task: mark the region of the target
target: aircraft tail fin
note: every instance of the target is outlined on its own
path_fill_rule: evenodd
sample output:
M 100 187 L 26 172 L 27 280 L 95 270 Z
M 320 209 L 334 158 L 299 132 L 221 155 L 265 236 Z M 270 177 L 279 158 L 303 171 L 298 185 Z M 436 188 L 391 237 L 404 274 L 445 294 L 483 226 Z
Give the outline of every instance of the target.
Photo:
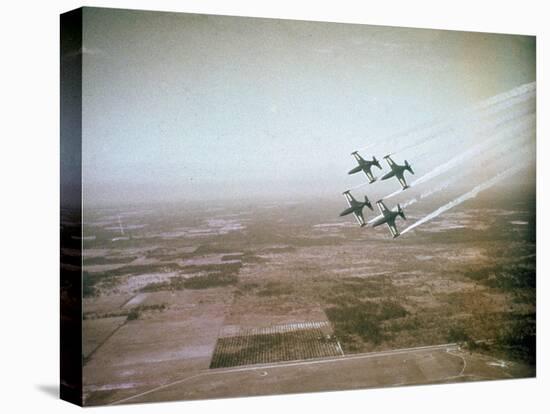
M 408 171 L 412 174 L 414 175 L 414 172 L 411 166 L 408 162 L 409 161 L 405 160 L 405 166 Z
M 406 220 L 406 217 L 403 210 L 400 205 L 401 204 L 397 204 L 397 210 L 399 211 L 397 211 L 400 216 L 405 220 Z
M 377 166 L 379 169 L 383 169 L 382 168 L 378 160 L 377 160 L 375 156 L 373 156 L 372 161 L 373 161 L 373 165 Z
M 364 205 L 368 207 L 369 209 L 373 210 L 372 204 L 371 203 L 366 195 L 364 197 L 365 200 Z

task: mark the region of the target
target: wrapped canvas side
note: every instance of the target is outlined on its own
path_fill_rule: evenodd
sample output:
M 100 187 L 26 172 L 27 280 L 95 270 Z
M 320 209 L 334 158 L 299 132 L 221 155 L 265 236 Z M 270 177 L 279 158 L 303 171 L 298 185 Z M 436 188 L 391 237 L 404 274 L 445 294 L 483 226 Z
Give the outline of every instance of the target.
M 61 151 L 60 162 L 60 209 L 61 213 L 60 224 L 60 344 L 60 398 L 78 405 L 82 405 L 82 222 L 82 182 L 81 178 L 82 154 L 82 8 L 61 15 L 60 24 L 60 70 L 61 74 L 60 105 L 60 147 Z

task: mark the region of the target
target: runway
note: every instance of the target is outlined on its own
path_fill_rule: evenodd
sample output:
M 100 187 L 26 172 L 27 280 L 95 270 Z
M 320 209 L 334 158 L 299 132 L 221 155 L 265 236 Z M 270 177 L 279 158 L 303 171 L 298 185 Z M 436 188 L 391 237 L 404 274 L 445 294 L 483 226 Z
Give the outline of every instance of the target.
M 248 366 L 236 368 L 208 369 L 110 403 L 116 404 L 187 399 L 221 398 L 229 396 L 262 395 L 289 393 L 314 392 L 334 390 L 441 383 L 452 381 L 470 381 L 508 378 L 529 375 L 528 368 L 514 363 L 506 363 L 478 354 L 466 353 L 456 342 L 438 345 L 351 355 L 311 360 Z

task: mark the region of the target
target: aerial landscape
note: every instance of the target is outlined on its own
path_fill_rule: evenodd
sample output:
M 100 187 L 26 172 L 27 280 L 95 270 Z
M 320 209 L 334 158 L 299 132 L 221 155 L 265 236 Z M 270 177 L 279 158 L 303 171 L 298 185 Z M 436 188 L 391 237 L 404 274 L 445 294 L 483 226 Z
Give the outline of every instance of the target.
M 86 9 L 82 68 L 87 75 L 83 88 L 82 233 L 73 239 L 82 243 L 83 395 L 85 405 L 102 405 L 525 378 L 536 376 L 536 95 L 534 37 L 522 36 L 180 14 Z
M 102 210 L 91 213 L 87 229 L 96 239 L 87 241 L 84 259 L 84 331 L 85 391 L 88 404 L 112 403 L 136 395 L 131 402 L 282 392 L 298 392 L 341 388 L 477 380 L 531 376 L 534 372 L 535 306 L 535 254 L 533 193 L 518 200 L 503 199 L 489 208 L 472 203 L 432 221 L 431 225 L 394 243 L 386 234 L 364 234 L 355 223 L 336 220 L 329 201 L 311 217 L 308 203 L 235 205 L 222 209 L 205 209 L 197 205 L 175 206 L 171 209 L 127 210 Z M 270 364 L 296 360 L 327 360 L 346 365 L 347 356 L 452 343 L 433 351 L 407 354 L 407 363 L 391 360 L 392 355 L 378 357 L 381 367 L 362 366 L 353 361 L 342 379 L 326 376 L 330 366 L 314 366 L 316 381 L 303 383 L 302 372 Z M 247 378 L 241 370 L 238 378 L 223 377 L 223 369 L 263 364 Z M 213 375 L 144 395 L 138 394 L 200 373 Z M 119 230 L 119 216 L 125 224 L 124 237 Z M 241 382 L 246 380 L 252 381 L 245 389 Z M 226 379 L 222 388 L 216 382 Z

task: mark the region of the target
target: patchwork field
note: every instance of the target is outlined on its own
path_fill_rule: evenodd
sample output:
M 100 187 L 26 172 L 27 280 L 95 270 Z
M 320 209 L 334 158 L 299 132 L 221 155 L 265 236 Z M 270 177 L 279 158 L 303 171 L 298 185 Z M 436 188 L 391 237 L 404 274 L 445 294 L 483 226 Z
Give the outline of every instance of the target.
M 211 361 L 210 368 L 218 368 L 245 365 L 263 364 L 286 361 L 309 359 L 343 355 L 340 345 L 333 335 L 326 333 L 328 326 L 328 322 L 312 322 L 306 323 L 281 325 L 265 328 L 247 330 L 236 335 L 218 338 L 215 350 Z

